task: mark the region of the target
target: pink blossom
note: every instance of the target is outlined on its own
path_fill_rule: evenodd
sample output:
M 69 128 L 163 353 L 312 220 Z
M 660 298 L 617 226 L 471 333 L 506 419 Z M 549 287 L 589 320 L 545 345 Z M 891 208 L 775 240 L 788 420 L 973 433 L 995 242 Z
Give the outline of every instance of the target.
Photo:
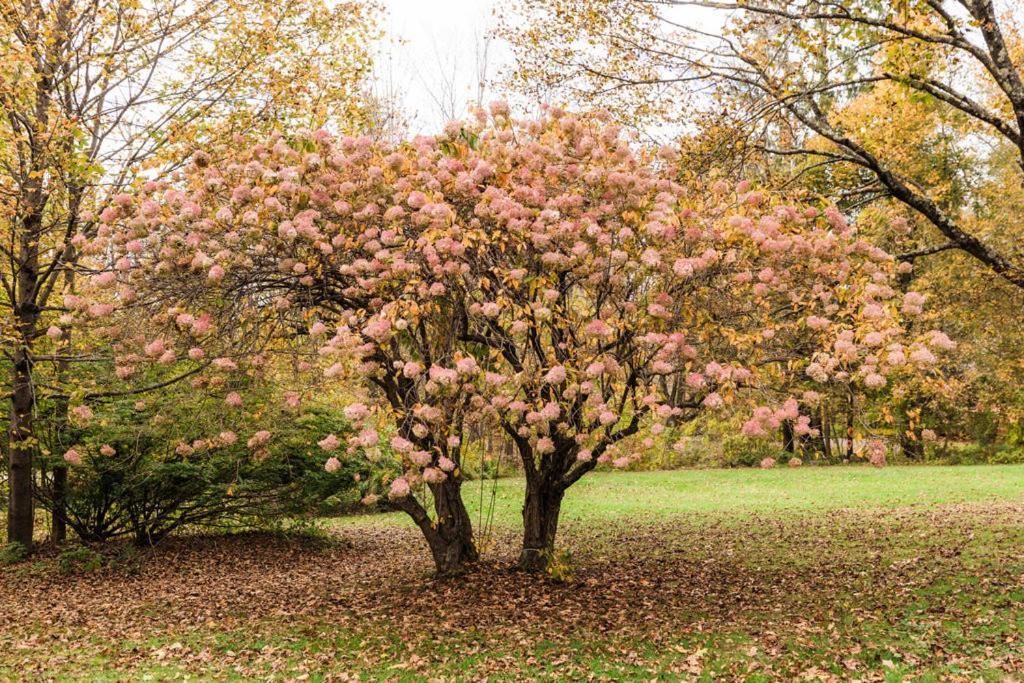
M 946 351 L 954 350 L 957 348 L 957 344 L 944 333 L 938 330 L 933 330 L 928 333 L 929 338 L 929 342 L 934 348 Z
M 390 446 L 396 451 L 402 453 L 411 451 L 414 447 L 412 442 L 400 436 L 395 436 L 390 439 Z
M 476 359 L 471 356 L 467 356 L 458 359 L 456 362 L 456 369 L 459 374 L 467 375 L 476 373 L 479 369 Z
M 936 359 L 932 352 L 925 347 L 921 346 L 913 350 L 910 355 L 910 359 L 915 363 L 922 365 L 929 365 L 935 363 Z
M 243 403 L 242 398 L 238 392 L 229 392 L 225 398 L 225 402 L 228 406 L 235 407 L 240 407 Z
M 584 330 L 587 335 L 601 338 L 610 336 L 614 330 L 607 323 L 600 319 L 594 319 L 585 326 Z
M 376 430 L 369 428 L 367 428 L 360 431 L 355 440 L 355 443 L 360 446 L 368 448 L 376 445 L 379 441 L 379 436 Z
M 331 451 L 335 450 L 340 446 L 341 442 L 335 434 L 331 433 L 317 443 L 321 449 L 327 451 Z
M 270 431 L 264 430 L 259 430 L 247 441 L 247 447 L 251 449 L 257 448 L 268 443 L 272 435 Z
M 720 395 L 716 392 L 712 392 L 707 395 L 702 402 L 703 406 L 714 409 L 724 405 L 724 401 Z
M 427 204 L 427 197 L 423 192 L 417 191 L 413 191 L 408 197 L 406 201 L 409 206 L 414 209 L 420 209 Z
M 766 435 L 764 427 L 760 421 L 753 419 L 745 422 L 741 429 L 742 434 L 751 437 L 762 437 Z
M 163 339 L 155 339 L 144 347 L 144 352 L 149 356 L 159 356 L 163 354 L 167 347 Z
M 341 467 L 341 463 L 339 459 L 335 456 L 331 456 L 326 462 L 324 468 L 328 473 L 333 473 L 338 471 Z
M 367 418 L 371 414 L 369 409 L 364 403 L 355 403 L 347 406 L 343 409 L 343 413 L 347 419 L 353 422 L 358 422 Z
M 78 451 L 73 448 L 67 450 L 64 454 L 63 459 L 69 464 L 73 466 L 79 466 L 83 463 L 81 455 Z
M 886 445 L 880 440 L 876 439 L 869 442 L 868 449 L 869 463 L 878 468 L 883 468 L 886 464 Z
M 809 328 L 816 330 L 823 330 L 828 328 L 831 324 L 828 319 L 816 316 L 810 316 L 806 319 L 806 323 Z
M 395 500 L 403 498 L 410 494 L 410 487 L 407 480 L 405 478 L 399 477 L 393 481 L 390 487 L 388 495 L 390 499 Z
M 872 303 L 864 306 L 861 312 L 862 317 L 867 320 L 879 320 L 885 316 L 885 311 L 880 305 Z
M 864 378 L 864 386 L 871 388 L 880 388 L 885 386 L 887 382 L 885 377 L 878 373 L 873 372 L 868 374 Z
M 408 452 L 408 457 L 411 462 L 420 467 L 425 467 L 431 463 L 432 457 L 430 453 L 422 449 L 418 449 Z
M 81 423 L 87 423 L 95 417 L 92 409 L 86 405 L 78 405 L 71 409 L 72 415 Z
M 428 467 L 423 470 L 422 476 L 423 480 L 428 483 L 435 484 L 441 483 L 447 479 L 447 474 L 440 469 L 433 467 Z
M 545 374 L 544 381 L 549 384 L 559 384 L 565 381 L 567 376 L 566 369 L 562 366 L 554 366 Z

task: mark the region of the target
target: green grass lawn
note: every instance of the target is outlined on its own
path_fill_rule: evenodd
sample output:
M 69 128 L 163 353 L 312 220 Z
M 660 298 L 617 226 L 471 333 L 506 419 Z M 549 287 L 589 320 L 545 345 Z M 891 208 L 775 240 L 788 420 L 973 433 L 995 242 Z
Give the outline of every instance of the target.
M 115 560 L 100 570 L 66 570 L 54 554 L 0 570 L 0 680 L 376 680 L 391 681 L 534 680 L 853 680 L 990 681 L 1021 680 L 1024 669 L 1024 466 L 861 468 L 857 467 L 590 474 L 567 493 L 559 544 L 572 555 L 568 582 L 532 578 L 507 570 L 516 553 L 522 481 L 502 479 L 495 488 L 494 525 L 481 568 L 455 580 L 433 580 L 424 542 L 406 518 L 391 514 L 328 520 L 324 534 L 310 539 L 277 534 L 178 537 L 137 555 L 116 546 L 100 549 Z M 475 519 L 489 512 L 492 486 L 471 481 L 464 491 Z
M 641 518 L 656 520 L 679 514 L 741 515 L 774 511 L 782 513 L 851 508 L 886 508 L 986 501 L 1024 501 L 1024 465 L 981 465 L 977 466 L 919 466 L 876 468 L 865 466 L 697 470 L 638 472 L 594 472 L 584 477 L 567 492 L 562 509 L 562 522 L 583 524 Z M 524 482 L 516 478 L 466 482 L 462 491 L 475 523 L 491 514 L 495 526 L 512 527 L 519 525 Z M 411 524 L 402 513 L 342 518 L 339 524 L 377 524 L 384 520 L 398 524 Z

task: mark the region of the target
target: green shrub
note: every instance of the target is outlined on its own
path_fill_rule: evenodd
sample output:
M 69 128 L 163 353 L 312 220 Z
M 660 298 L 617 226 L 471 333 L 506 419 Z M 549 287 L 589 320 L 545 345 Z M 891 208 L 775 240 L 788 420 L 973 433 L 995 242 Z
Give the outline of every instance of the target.
M 306 407 L 300 412 L 273 412 L 281 402 L 268 388 L 266 395 L 247 390 L 247 411 L 230 409 L 217 395 L 165 395 L 142 406 L 127 400 L 94 407 L 96 416 L 86 427 L 54 419 L 45 433 L 41 462 L 44 478 L 39 495 L 43 507 L 64 517 L 69 527 L 85 542 L 128 536 L 138 544 L 152 544 L 177 529 L 191 525 L 234 528 L 259 526 L 278 518 L 346 511 L 356 506 L 365 493 L 383 489 L 383 482 L 395 473 L 363 457 L 345 459 L 341 470 L 330 474 L 323 469 L 326 456 L 316 443 L 330 432 L 344 439 L 351 429 L 340 411 L 321 406 Z M 62 506 L 53 474 L 59 467 L 69 473 Z M 247 438 L 271 423 L 273 436 L 265 443 L 247 444 Z M 72 446 L 81 458 L 81 464 L 68 466 L 62 456 Z
M 1000 444 L 970 443 L 955 443 L 939 444 L 927 449 L 925 458 L 930 462 L 938 464 L 957 465 L 988 464 L 1024 464 L 1024 446 L 1011 442 Z
M 102 554 L 85 546 L 73 546 L 63 549 L 58 558 L 58 567 L 61 572 L 67 574 L 97 571 L 103 567 L 105 558 Z
M 733 433 L 722 440 L 722 452 L 720 466 L 725 467 L 756 467 L 766 458 L 773 458 L 779 463 L 786 463 L 793 455 L 783 449 L 777 441 L 767 441 L 763 439 L 753 439 Z
M 15 564 L 26 559 L 28 555 L 28 550 L 23 544 L 16 542 L 12 542 L 0 548 L 0 565 L 4 565 Z
M 989 457 L 987 461 L 990 464 L 1020 464 L 1024 463 L 1024 447 L 1018 446 L 1003 446 L 996 449 Z

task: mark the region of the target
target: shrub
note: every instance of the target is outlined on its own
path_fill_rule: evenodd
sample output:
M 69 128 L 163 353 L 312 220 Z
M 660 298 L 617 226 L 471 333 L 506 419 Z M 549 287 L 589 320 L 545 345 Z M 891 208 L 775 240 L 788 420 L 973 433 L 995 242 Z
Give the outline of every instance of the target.
M 269 392 L 249 411 L 230 410 L 220 398 L 191 396 L 187 402 L 172 394 L 148 405 L 125 401 L 98 407 L 90 424 L 57 423 L 47 434 L 43 459 L 44 483 L 40 490 L 41 505 L 55 514 L 62 514 L 70 528 L 84 541 L 101 541 L 126 535 L 139 544 L 152 544 L 177 529 L 190 525 L 233 527 L 258 525 L 283 516 L 296 516 L 348 509 L 356 505 L 366 490 L 381 489 L 385 472 L 375 470 L 365 457 L 335 473 L 326 473 L 316 441 L 325 431 L 345 436 L 350 428 L 341 413 L 318 405 L 278 415 L 271 436 L 251 441 L 246 437 L 256 431 L 250 414 L 271 412 L 275 397 Z M 51 473 L 58 467 L 68 468 L 68 483 L 62 506 Z M 76 454 L 70 461 L 65 455 L 70 448 Z
M 58 557 L 58 568 L 63 573 L 75 573 L 96 571 L 102 568 L 104 564 L 104 558 L 102 554 L 85 546 L 73 546 L 63 550 Z
M 27 549 L 23 544 L 16 542 L 12 542 L 0 548 L 0 565 L 15 564 L 24 560 L 28 555 Z
M 720 466 L 727 467 L 752 467 L 759 466 L 766 459 L 772 459 L 778 462 L 788 462 L 792 456 L 775 442 L 769 442 L 762 439 L 752 439 L 741 435 L 733 434 L 723 437 Z

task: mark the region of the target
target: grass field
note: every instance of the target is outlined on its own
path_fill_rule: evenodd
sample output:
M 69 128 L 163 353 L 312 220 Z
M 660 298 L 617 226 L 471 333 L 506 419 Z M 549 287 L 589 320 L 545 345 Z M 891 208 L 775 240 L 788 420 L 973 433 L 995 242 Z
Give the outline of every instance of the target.
M 676 515 L 709 514 L 717 516 L 740 516 L 752 513 L 818 511 L 846 508 L 875 509 L 989 501 L 1024 501 L 1024 465 L 946 467 L 893 467 L 882 469 L 867 467 L 805 467 L 801 468 L 692 470 L 641 472 L 600 472 L 587 475 L 566 494 L 561 520 L 568 524 L 634 519 L 657 520 Z M 494 489 L 493 522 L 500 527 L 519 527 L 523 483 L 517 479 L 500 479 L 465 483 L 463 494 L 475 522 L 486 518 L 492 506 L 491 497 Z M 403 514 L 342 518 L 341 524 L 380 523 L 385 520 L 403 525 L 410 523 Z
M 132 679 L 549 680 L 1021 680 L 1024 665 L 1024 466 L 868 468 L 863 467 L 593 474 L 583 480 L 566 496 L 560 544 L 572 554 L 570 581 L 532 580 L 505 568 L 515 553 L 520 482 L 502 479 L 495 490 L 493 531 L 481 569 L 456 580 L 434 581 L 423 543 L 405 517 L 384 514 L 328 521 L 324 533 L 306 539 L 277 534 L 180 537 L 138 555 L 117 547 L 104 548 L 105 566 L 68 570 L 54 555 L 0 569 L 0 678 L 111 680 Z M 492 483 L 468 483 L 465 490 L 475 520 L 489 513 Z

